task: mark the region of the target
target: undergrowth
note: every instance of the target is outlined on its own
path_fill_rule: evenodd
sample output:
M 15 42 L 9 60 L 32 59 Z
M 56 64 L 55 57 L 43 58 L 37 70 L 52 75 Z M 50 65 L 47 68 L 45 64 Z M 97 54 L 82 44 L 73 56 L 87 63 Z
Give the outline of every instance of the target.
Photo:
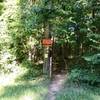
M 56 100 L 100 100 L 100 88 L 86 85 L 87 84 L 81 85 L 83 84 L 79 85 L 75 85 L 75 83 L 73 83 L 73 84 L 69 86 L 65 85 L 65 88 L 60 91 L 56 96 Z

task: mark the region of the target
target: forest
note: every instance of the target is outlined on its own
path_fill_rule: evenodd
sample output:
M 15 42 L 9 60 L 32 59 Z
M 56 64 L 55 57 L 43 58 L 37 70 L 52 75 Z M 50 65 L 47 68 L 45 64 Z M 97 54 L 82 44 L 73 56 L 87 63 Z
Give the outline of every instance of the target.
M 100 0 L 0 0 L 0 100 L 100 100 Z

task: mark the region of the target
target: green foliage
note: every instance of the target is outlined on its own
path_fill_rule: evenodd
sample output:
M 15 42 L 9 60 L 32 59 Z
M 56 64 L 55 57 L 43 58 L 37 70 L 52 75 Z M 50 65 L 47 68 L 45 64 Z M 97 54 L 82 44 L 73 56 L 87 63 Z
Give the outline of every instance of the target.
M 0 3 L 0 16 L 3 12 L 4 4 L 1 2 Z
M 95 54 L 91 56 L 85 56 L 83 57 L 84 59 L 85 60 L 93 65 L 97 65 L 95 64 L 100 65 L 100 54 Z
M 18 80 L 28 81 L 36 79 L 36 78 L 41 76 L 42 74 L 42 69 L 41 65 L 35 65 L 31 67 L 29 66 L 27 66 L 31 68 L 27 68 L 27 72 L 22 75 L 17 79 L 15 80 L 20 81 Z
M 0 0 L 0 16 L 3 12 L 4 4 L 3 5 L 4 0 Z
M 1 4 L 0 2 L 0 10 L 2 10 L 3 6 L 2 2 Z
M 5 0 L 0 0 L 0 2 L 3 2 Z
M 24 81 L 30 81 L 36 79 L 36 78 L 41 76 L 42 74 L 42 64 L 33 64 L 35 63 L 28 60 L 24 60 L 21 64 L 21 67 L 26 69 L 24 73 L 24 70 L 23 73 L 15 80 L 18 81 L 22 80 L 21 81 L 23 80 Z
M 0 46 L 0 48 L 1 52 L 4 48 L 4 46 L 3 45 L 7 45 L 6 48 L 11 54 L 15 56 L 15 57 L 12 62 L 15 61 L 19 64 L 21 62 L 23 66 L 32 68 L 34 66 L 33 62 L 35 62 L 34 60 L 35 58 L 37 63 L 39 60 L 43 60 L 43 47 L 42 47 L 40 42 L 44 37 L 45 25 L 43 25 L 47 22 L 50 26 L 50 30 L 49 30 L 53 37 L 57 45 L 62 48 L 63 53 L 56 56 L 62 57 L 60 59 L 64 60 L 70 66 L 69 62 L 72 62 L 73 58 L 72 60 L 69 59 L 69 55 L 70 56 L 74 57 L 72 58 L 79 57 L 79 59 L 75 59 L 75 63 L 76 62 L 82 58 L 83 58 L 82 61 L 86 61 L 87 66 L 82 66 L 83 62 L 81 64 L 80 62 L 79 72 L 75 71 L 73 76 L 78 77 L 82 71 L 80 71 L 82 69 L 88 70 L 88 72 L 92 74 L 92 69 L 94 74 L 95 72 L 99 73 L 98 68 L 99 70 L 100 61 L 99 57 L 100 43 L 100 34 L 99 36 L 100 31 L 99 27 L 100 23 L 99 8 L 99 1 L 91 0 L 92 1 L 86 0 L 70 0 L 72 1 L 66 0 L 62 0 L 64 1 L 58 0 L 54 0 L 56 1 L 50 0 L 35 0 L 32 4 L 30 0 L 17 0 L 16 2 L 15 0 L 14 8 L 13 8 L 9 11 L 6 13 L 10 13 L 7 17 L 6 21 L 7 25 L 7 33 L 10 38 L 9 41 L 3 42 L 4 39 L 0 39 L 0 43 L 4 44 Z M 92 55 L 90 56 L 83 56 L 87 54 L 88 53 Z M 4 7 L 3 6 L 0 2 L 1 6 L 0 8 Z M 77 69 L 76 65 L 75 68 Z M 31 58 L 31 60 L 28 59 Z M 73 65 L 75 65 L 74 62 Z
M 100 83 L 100 77 L 99 73 L 94 73 L 92 70 L 92 72 L 87 69 L 79 69 L 78 68 L 71 70 L 71 71 L 69 75 L 69 80 L 71 81 L 82 82 L 86 82 L 84 83 L 95 85 Z
M 12 38 L 12 41 L 10 45 L 10 50 L 11 48 L 13 55 L 14 53 L 18 62 L 21 62 L 26 59 L 27 61 L 28 57 L 29 48 L 28 46 L 29 38 L 36 34 L 34 31 L 33 25 L 34 27 L 35 23 L 35 16 L 31 9 L 30 5 L 28 5 L 28 1 L 26 0 L 25 2 L 23 1 L 18 1 L 20 2 L 16 5 L 20 8 L 18 8 L 16 13 L 8 18 L 9 25 L 8 30 L 9 28 L 9 33 Z M 33 42 L 34 43 L 30 45 L 32 45 L 35 43 Z M 16 17 L 13 17 L 14 16 Z

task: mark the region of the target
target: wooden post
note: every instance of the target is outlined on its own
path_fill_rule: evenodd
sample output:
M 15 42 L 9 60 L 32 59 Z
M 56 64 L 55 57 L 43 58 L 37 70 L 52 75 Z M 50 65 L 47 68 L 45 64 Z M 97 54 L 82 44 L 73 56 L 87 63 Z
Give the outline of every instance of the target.
M 50 31 L 50 27 L 48 26 L 47 28 L 49 29 L 45 29 L 44 33 L 45 31 L 45 39 L 43 39 L 42 43 L 44 46 L 44 62 L 43 69 L 43 73 L 46 74 L 51 78 L 52 76 L 52 51 L 53 37 L 52 40 L 50 35 L 52 34 L 48 31 Z
M 48 74 L 48 69 L 50 64 L 49 63 L 49 47 L 44 47 L 44 58 L 43 71 L 44 74 Z M 44 22 L 44 34 L 46 39 L 49 38 L 49 23 L 48 22 Z

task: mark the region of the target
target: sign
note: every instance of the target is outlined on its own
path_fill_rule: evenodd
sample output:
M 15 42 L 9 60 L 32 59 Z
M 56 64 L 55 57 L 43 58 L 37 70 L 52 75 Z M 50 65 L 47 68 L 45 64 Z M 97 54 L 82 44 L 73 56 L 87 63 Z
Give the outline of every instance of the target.
M 49 46 L 53 44 L 53 40 L 49 39 L 43 39 L 42 41 L 42 45 Z

